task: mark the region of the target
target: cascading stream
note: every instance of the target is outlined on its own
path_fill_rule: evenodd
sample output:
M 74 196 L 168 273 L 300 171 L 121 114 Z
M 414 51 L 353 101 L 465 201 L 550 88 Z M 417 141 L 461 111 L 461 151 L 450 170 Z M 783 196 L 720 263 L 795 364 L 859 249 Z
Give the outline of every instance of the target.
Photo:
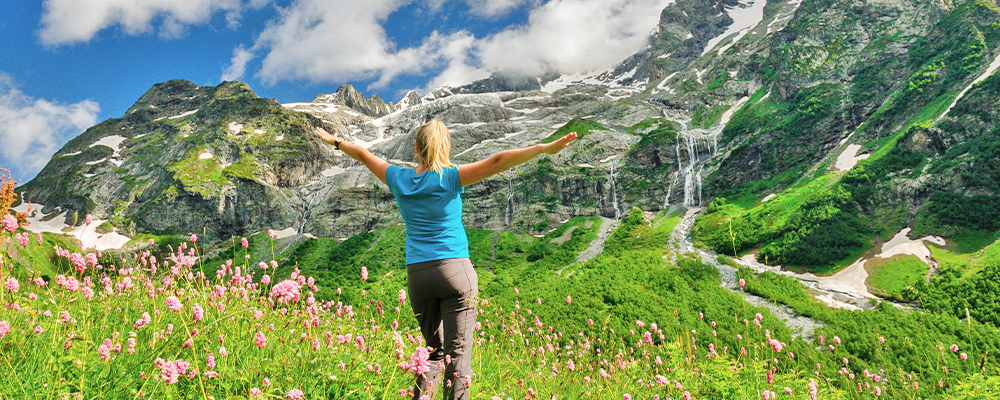
M 512 221 L 513 215 L 513 203 L 514 199 L 513 184 L 513 180 L 516 175 L 514 172 L 514 168 L 507 171 L 508 179 L 508 194 L 503 216 L 503 224 L 495 231 L 490 240 L 491 244 L 491 259 L 484 268 L 488 270 L 495 259 L 497 250 L 497 245 L 502 231 L 506 230 Z
M 668 186 L 668 190 L 666 195 L 664 201 L 663 209 L 668 209 L 669 207 L 669 199 L 671 196 L 673 186 L 676 185 L 678 179 L 678 175 L 679 171 L 675 171 L 670 185 Z
M 612 193 L 612 204 L 614 208 L 615 212 L 615 221 L 619 220 L 621 212 L 619 206 L 617 196 L 617 191 L 615 179 L 614 167 L 614 163 L 612 162 L 610 167 L 610 171 L 609 175 L 610 189 Z

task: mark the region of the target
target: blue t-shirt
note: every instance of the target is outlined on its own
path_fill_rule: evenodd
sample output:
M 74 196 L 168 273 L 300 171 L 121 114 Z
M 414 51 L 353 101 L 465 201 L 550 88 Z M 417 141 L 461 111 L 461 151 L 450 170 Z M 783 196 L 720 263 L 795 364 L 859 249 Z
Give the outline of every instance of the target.
M 405 249 L 406 263 L 410 264 L 434 260 L 469 257 L 467 236 L 462 223 L 462 203 L 460 195 L 464 190 L 460 183 L 457 166 L 443 169 L 441 175 L 432 170 L 416 174 L 414 169 L 401 168 L 397 166 L 390 166 L 386 172 L 387 185 L 394 196 L 405 224 L 407 236 Z

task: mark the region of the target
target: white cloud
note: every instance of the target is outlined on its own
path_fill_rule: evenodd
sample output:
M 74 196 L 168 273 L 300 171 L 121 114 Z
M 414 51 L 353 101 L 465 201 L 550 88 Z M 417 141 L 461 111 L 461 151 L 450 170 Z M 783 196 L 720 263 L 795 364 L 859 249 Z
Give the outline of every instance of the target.
M 476 54 L 484 68 L 533 74 L 540 74 L 547 71 L 566 73 L 586 72 L 606 68 L 623 60 L 648 44 L 650 33 L 656 28 L 661 10 L 672 1 L 658 0 L 553 0 L 532 10 L 527 25 L 511 28 L 481 40 L 476 47 Z
M 24 94 L 14 86 L 12 78 L 0 71 L 0 140 L 4 145 L 0 149 L 0 153 L 7 166 L 15 170 L 15 179 L 32 177 L 40 171 L 58 149 L 75 136 L 96 123 L 99 106 L 95 101 L 86 100 L 73 104 L 62 104 L 42 99 L 35 99 Z
M 281 17 L 271 22 L 258 38 L 254 48 L 268 48 L 258 75 L 265 81 L 272 83 L 289 78 L 334 82 L 377 77 L 384 83 L 403 72 L 417 72 L 432 64 L 434 55 L 425 53 L 437 45 L 433 42 L 441 40 L 433 35 L 419 48 L 398 49 L 390 42 L 382 25 L 388 16 L 409 1 L 403 0 L 348 0 L 335 3 L 324 0 L 299 0 L 281 11 Z
M 160 21 L 158 34 L 166 38 L 182 37 L 188 25 L 193 25 L 207 23 L 216 12 L 225 12 L 228 25 L 232 28 L 238 26 L 239 14 L 245 8 L 240 0 L 183 0 L 179 1 L 165 0 L 45 0 L 39 35 L 43 43 L 50 45 L 58 45 L 90 41 L 97 32 L 109 27 L 120 26 L 125 33 L 131 35 L 146 33 L 152 31 L 154 22 Z M 249 0 L 247 6 L 258 9 L 264 6 L 268 1 L 264 0 Z
M 234 49 L 230 65 L 226 69 L 221 78 L 224 81 L 231 81 L 241 79 L 244 75 L 247 63 L 255 57 L 253 53 L 242 46 L 240 46 Z
M 237 49 L 225 76 L 231 77 L 244 70 L 250 52 L 264 55 L 257 76 L 267 83 L 300 79 L 316 82 L 339 82 L 374 79 L 373 88 L 383 87 L 401 75 L 419 75 L 435 71 L 425 90 L 442 85 L 458 85 L 488 76 L 492 70 L 537 75 L 547 72 L 572 73 L 595 71 L 613 66 L 647 45 L 650 33 L 656 28 L 661 10 L 673 0 L 551 0 L 543 4 L 538 0 L 451 0 L 467 2 L 479 16 L 499 16 L 527 3 L 532 8 L 524 25 L 510 27 L 484 38 L 476 38 L 465 30 L 445 35 L 436 31 L 425 37 L 419 46 L 399 48 L 388 38 L 384 24 L 388 16 L 413 0 L 345 0 L 334 3 L 323 0 L 297 0 L 279 11 L 280 16 L 270 22 L 249 50 Z M 425 5 L 440 8 L 440 0 L 429 0 Z

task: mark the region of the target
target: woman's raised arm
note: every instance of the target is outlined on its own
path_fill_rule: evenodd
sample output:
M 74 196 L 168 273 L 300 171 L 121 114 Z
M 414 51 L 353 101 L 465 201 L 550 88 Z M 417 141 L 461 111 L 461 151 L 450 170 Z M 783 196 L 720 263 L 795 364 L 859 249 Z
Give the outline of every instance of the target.
M 577 132 L 572 132 L 555 141 L 544 144 L 540 144 L 518 149 L 504 150 L 484 160 L 459 166 L 459 178 L 461 186 L 467 186 L 526 162 L 538 155 L 543 153 L 550 154 L 556 154 L 569 145 L 577 136 Z
M 339 139 L 337 133 L 331 134 L 321 127 L 315 127 L 316 133 L 325 143 L 337 146 L 342 152 L 365 165 L 381 182 L 386 183 L 386 171 L 391 164 L 372 154 L 366 149 L 360 146 Z

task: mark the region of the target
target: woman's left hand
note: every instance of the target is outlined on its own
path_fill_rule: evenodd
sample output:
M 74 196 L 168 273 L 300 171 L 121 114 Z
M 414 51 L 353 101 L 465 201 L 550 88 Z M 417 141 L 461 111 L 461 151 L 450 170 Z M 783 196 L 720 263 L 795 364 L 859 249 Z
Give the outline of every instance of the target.
M 338 135 L 336 132 L 331 134 L 324 129 L 320 127 L 316 127 L 315 130 L 316 134 L 320 137 L 320 139 L 329 144 L 334 144 L 338 139 Z

